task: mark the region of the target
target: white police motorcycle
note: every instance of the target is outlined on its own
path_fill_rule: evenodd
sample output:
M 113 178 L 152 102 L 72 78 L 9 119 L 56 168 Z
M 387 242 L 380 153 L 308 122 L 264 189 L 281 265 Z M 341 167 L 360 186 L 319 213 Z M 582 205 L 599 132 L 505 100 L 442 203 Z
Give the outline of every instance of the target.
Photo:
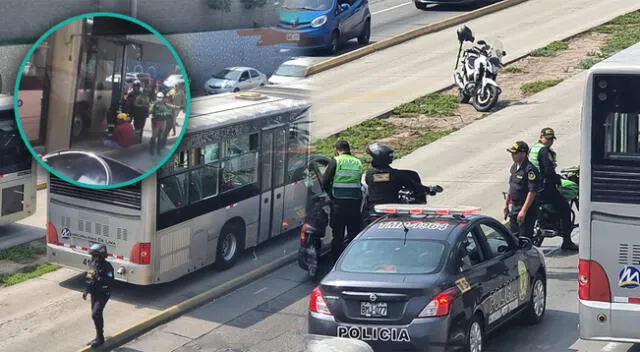
M 471 30 L 466 26 L 462 26 L 457 31 L 457 36 L 460 43 L 454 74 L 454 81 L 458 89 L 458 100 L 461 104 L 470 102 L 478 112 L 486 112 L 491 110 L 495 106 L 502 91 L 496 80 L 499 69 L 502 67 L 502 58 L 507 54 L 502 48 L 502 44 L 499 40 L 495 40 L 490 44 L 483 40 L 478 41 L 476 44 L 462 51 L 464 42 L 474 43 L 475 39 Z M 460 61 L 460 54 L 463 53 L 462 61 Z M 461 69 L 457 70 L 461 62 Z

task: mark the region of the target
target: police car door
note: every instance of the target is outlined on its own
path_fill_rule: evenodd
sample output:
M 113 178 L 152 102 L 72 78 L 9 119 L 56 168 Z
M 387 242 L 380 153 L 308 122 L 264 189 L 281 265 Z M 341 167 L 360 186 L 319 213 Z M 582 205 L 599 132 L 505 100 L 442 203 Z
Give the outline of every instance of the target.
M 470 315 L 480 301 L 480 303 L 487 301 L 492 291 L 497 288 L 498 283 L 491 279 L 487 269 L 488 263 L 476 234 L 477 231 L 473 228 L 469 228 L 466 233 L 461 236 L 455 247 L 457 252 L 454 257 L 456 273 L 453 278 L 455 283 L 462 295 L 463 305 Z
M 493 221 L 485 221 L 478 225 L 478 234 L 483 245 L 485 255 L 491 263 L 488 269 L 493 277 L 499 282 L 497 289 L 492 294 L 489 303 L 490 311 L 488 320 L 490 325 L 498 324 L 511 317 L 518 312 L 520 307 L 527 302 L 529 276 L 525 259 L 519 251 L 514 237 L 505 233 L 500 225 Z

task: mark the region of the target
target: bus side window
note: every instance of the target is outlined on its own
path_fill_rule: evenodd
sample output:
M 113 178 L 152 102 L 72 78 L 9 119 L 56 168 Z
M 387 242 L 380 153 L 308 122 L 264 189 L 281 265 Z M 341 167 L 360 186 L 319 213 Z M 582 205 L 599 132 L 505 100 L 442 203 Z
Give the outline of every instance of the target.
M 291 183 L 299 181 L 303 179 L 306 171 L 308 156 L 308 134 L 306 130 L 300 127 L 301 124 L 297 124 L 290 127 L 288 138 L 287 162 L 288 168 L 286 183 Z
M 177 174 L 158 181 L 159 209 L 159 214 L 161 214 L 185 206 L 187 202 L 188 178 L 188 173 Z

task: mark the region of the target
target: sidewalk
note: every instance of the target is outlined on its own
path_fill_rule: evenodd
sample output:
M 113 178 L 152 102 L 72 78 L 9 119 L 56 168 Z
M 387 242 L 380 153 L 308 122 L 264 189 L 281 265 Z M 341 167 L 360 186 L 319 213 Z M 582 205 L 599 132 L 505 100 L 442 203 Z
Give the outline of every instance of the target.
M 456 27 L 430 34 L 373 54 L 313 76 L 313 92 L 312 131 L 314 139 L 324 138 L 368 119 L 387 113 L 397 106 L 432 92 L 440 90 L 453 84 L 453 71 L 459 44 L 456 37 Z M 640 9 L 640 3 L 636 0 L 604 0 L 600 1 L 582 0 L 530 0 L 524 3 L 468 22 L 467 26 L 473 31 L 476 40 L 497 38 L 503 42 L 507 55 L 505 60 L 510 61 L 557 40 L 569 37 L 606 22 L 620 15 Z

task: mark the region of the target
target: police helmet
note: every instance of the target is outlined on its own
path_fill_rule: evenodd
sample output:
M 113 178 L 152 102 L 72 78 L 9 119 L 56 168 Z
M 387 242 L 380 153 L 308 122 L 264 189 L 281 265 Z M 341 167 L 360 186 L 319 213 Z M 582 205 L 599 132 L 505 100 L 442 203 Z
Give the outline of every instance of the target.
M 379 166 L 387 166 L 391 164 L 393 160 L 393 156 L 394 150 L 386 145 L 381 143 L 375 143 L 371 144 L 367 147 L 366 151 L 372 158 L 372 164 L 374 167 Z
M 90 247 L 89 252 L 89 254 L 93 256 L 96 255 L 104 260 L 107 256 L 107 249 L 106 245 L 102 244 L 94 244 Z

